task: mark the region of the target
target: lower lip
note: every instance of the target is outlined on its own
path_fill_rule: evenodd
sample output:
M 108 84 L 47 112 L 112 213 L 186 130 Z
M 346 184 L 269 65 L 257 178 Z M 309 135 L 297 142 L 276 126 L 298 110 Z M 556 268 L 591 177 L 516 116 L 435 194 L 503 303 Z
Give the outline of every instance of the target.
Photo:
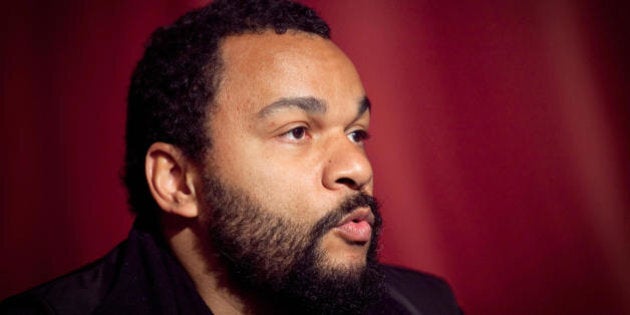
M 367 221 L 361 221 L 357 222 L 351 221 L 336 227 L 336 229 L 340 234 L 341 237 L 348 241 L 353 242 L 366 242 L 370 241 L 372 229 L 370 225 Z

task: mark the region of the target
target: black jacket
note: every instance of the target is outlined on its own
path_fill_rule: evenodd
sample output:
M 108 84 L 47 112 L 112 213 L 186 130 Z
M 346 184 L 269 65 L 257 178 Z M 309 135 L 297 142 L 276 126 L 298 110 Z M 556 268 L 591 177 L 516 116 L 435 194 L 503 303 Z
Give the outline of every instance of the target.
M 164 244 L 151 234 L 135 227 L 130 233 L 128 239 L 99 260 L 72 273 L 5 300 L 0 305 L 0 314 L 131 314 L 135 315 L 150 314 L 213 314 L 195 290 L 192 280 Z M 385 272 L 388 295 L 375 309 L 370 310 L 370 314 L 461 314 L 449 286 L 444 281 L 433 276 L 406 269 L 388 266 L 382 266 Z

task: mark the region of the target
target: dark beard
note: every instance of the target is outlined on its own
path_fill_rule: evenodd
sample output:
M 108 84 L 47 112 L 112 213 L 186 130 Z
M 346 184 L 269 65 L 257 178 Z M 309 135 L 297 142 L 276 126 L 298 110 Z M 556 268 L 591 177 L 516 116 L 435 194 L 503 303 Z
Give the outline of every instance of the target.
M 344 201 L 338 208 L 331 211 L 309 229 L 263 209 L 243 192 L 227 186 L 217 178 L 204 178 L 205 209 L 210 212 L 206 219 L 210 238 L 219 258 L 228 272 L 229 280 L 242 291 L 259 297 L 273 307 L 273 313 L 341 314 L 360 314 L 373 303 L 379 302 L 383 289 L 383 277 L 377 261 L 378 238 L 382 221 L 376 200 L 372 197 L 365 194 L 358 194 Z M 372 230 L 372 239 L 368 249 L 365 266 L 358 267 L 336 268 L 326 266 L 320 247 L 323 236 L 338 224 L 343 217 L 358 207 L 369 206 L 374 214 L 375 220 Z

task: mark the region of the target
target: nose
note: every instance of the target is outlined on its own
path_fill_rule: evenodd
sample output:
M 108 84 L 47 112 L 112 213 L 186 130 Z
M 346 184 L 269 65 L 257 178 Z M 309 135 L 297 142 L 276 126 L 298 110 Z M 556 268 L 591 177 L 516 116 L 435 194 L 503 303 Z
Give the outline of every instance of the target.
M 352 189 L 350 190 L 362 191 L 371 193 L 371 187 L 373 176 L 371 165 L 363 148 L 343 137 L 330 146 L 326 149 L 326 153 L 327 160 L 324 169 L 322 181 L 324 186 L 328 189 L 333 190 Z

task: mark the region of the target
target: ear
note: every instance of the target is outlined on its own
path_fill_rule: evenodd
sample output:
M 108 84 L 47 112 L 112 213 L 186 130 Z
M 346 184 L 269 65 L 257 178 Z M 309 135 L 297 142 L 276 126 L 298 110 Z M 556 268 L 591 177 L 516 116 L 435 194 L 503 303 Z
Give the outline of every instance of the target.
M 199 212 L 199 207 L 196 193 L 195 184 L 197 181 L 197 169 L 183 154 L 180 149 L 170 144 L 160 142 L 156 142 L 151 145 L 147 152 L 145 159 L 145 172 L 151 194 L 160 208 L 165 212 L 188 218 L 193 218 L 198 216 Z

